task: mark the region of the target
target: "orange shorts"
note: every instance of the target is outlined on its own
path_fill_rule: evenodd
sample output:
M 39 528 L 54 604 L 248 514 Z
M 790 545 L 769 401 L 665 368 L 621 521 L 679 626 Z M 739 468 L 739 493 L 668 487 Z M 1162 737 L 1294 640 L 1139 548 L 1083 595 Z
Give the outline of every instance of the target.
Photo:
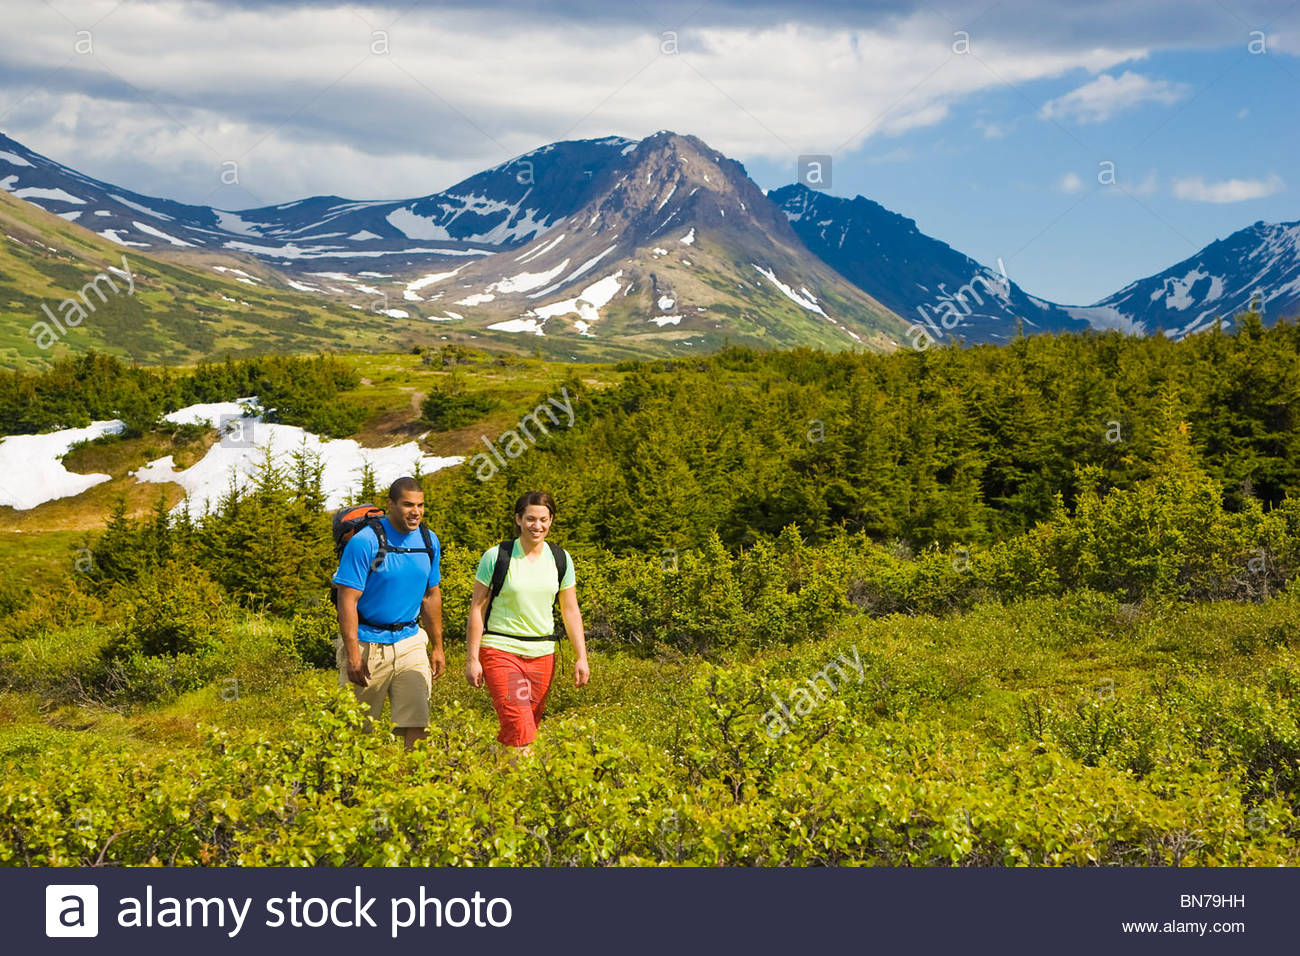
M 484 681 L 491 695 L 500 725 L 497 741 L 508 746 L 522 747 L 532 742 L 537 737 L 537 724 L 543 713 L 553 671 L 554 653 L 535 658 L 526 658 L 490 647 L 481 647 L 479 658 L 483 669 Z

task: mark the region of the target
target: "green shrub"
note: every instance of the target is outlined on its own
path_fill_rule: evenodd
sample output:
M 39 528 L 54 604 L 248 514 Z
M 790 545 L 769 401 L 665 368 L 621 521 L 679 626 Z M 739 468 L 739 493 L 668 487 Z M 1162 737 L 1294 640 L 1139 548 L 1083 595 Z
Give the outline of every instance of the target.
M 442 432 L 453 430 L 472 423 L 499 407 L 501 401 L 485 393 L 468 393 L 452 386 L 432 389 L 421 404 L 422 421 L 433 431 Z
M 173 562 L 143 573 L 130 587 L 120 589 L 129 607 L 123 631 L 105 649 L 106 658 L 128 658 L 137 653 L 147 656 L 174 655 L 205 651 L 212 648 L 223 609 L 222 593 L 214 581 L 200 569 Z
M 208 684 L 229 669 L 231 662 L 214 653 L 182 653 L 153 656 L 137 650 L 124 657 L 120 651 L 104 663 L 102 675 L 93 689 L 92 698 L 108 703 L 165 703 Z
M 314 606 L 305 607 L 296 612 L 290 623 L 292 647 L 296 656 L 307 666 L 333 668 L 336 662 L 334 640 L 338 633 L 337 610 L 332 602 L 325 600 Z
M 87 762 L 61 760 L 26 766 L 0 781 L 0 864 L 477 865 L 635 865 L 661 862 L 694 865 L 1296 865 L 1297 820 L 1286 803 L 1266 797 L 1250 805 L 1236 780 L 1210 759 L 1158 766 L 1141 779 L 1106 764 L 1085 765 L 1048 742 L 995 745 L 918 720 L 867 727 L 846 707 L 829 702 L 806 732 L 771 739 L 761 725 L 763 681 L 752 671 L 704 669 L 687 695 L 694 729 L 666 752 L 585 717 L 552 722 L 533 752 L 504 774 L 492 752 L 492 726 L 451 705 L 435 712 L 433 743 L 408 755 L 361 732 L 361 713 L 349 691 L 322 693 L 311 712 L 284 733 L 211 731 L 202 747 L 145 760 L 123 752 Z
M 37 692 L 45 700 L 59 704 L 80 700 L 94 699 L 105 678 L 106 669 L 103 651 L 106 644 L 113 639 L 122 625 L 83 624 L 66 628 L 37 631 L 23 639 L 0 645 L 0 688 Z
M 16 583 L 10 585 L 3 600 L 8 609 L 0 617 L 0 642 L 17 641 L 94 621 L 111 620 L 117 613 L 102 601 L 84 574 L 66 574 L 55 582 L 41 587 L 29 587 Z
M 701 549 L 616 556 L 605 552 L 585 553 L 577 589 L 587 631 L 595 645 L 630 648 L 647 655 L 666 650 L 709 655 L 731 647 L 759 648 L 825 637 L 832 623 L 852 608 L 849 597 L 853 565 L 840 548 L 818 548 L 805 544 L 794 526 L 775 539 L 762 538 L 736 556 L 727 552 L 717 534 L 710 537 Z

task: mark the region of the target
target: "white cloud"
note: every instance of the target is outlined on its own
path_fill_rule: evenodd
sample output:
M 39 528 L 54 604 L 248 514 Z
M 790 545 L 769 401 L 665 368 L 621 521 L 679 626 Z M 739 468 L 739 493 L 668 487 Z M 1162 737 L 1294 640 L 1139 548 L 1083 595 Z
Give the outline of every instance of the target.
M 1151 102 L 1169 105 L 1185 97 L 1191 89 L 1185 84 L 1153 79 L 1131 71 L 1125 71 L 1118 78 L 1104 74 L 1066 94 L 1045 103 L 1038 112 L 1041 118 L 1049 120 L 1073 120 L 1079 123 L 1103 122 L 1115 115 L 1144 103 Z
M 1057 188 L 1066 193 L 1071 194 L 1081 192 L 1084 188 L 1083 182 L 1079 176 L 1073 172 L 1067 172 L 1059 182 Z
M 1280 51 L 1293 55 L 1300 55 L 1300 30 L 1294 30 L 1270 33 L 1266 40 L 1266 49 L 1270 52 Z
M 1014 124 L 1002 122 L 977 119 L 974 123 L 975 127 L 988 139 L 1000 139 L 1006 136 Z
M 1151 195 L 1158 191 L 1159 187 L 1159 178 L 1157 174 L 1154 170 L 1150 170 L 1147 174 L 1140 182 L 1133 186 L 1125 187 L 1132 193 L 1136 195 Z
M 1148 170 L 1146 174 L 1139 179 L 1130 177 L 1128 167 L 1118 169 L 1114 186 L 1100 190 L 1101 196 L 1113 199 L 1122 199 L 1153 195 L 1159 192 L 1161 184 L 1160 178 L 1154 169 Z
M 396 20 L 370 8 L 299 6 L 211 6 L 175 0 L 126 0 L 94 30 L 95 54 L 76 59 L 50 83 L 44 75 L 68 59 L 67 21 L 47 6 L 33 5 L 23 31 L 0 31 L 0 57 L 16 80 L 0 94 L 6 132 L 32 148 L 84 171 L 144 192 L 237 208 L 330 193 L 361 199 L 425 195 L 549 141 L 618 134 L 639 138 L 662 128 L 696 135 L 736 159 L 790 160 L 802 152 L 848 152 L 874 140 L 956 118 L 963 103 L 983 91 L 1083 70 L 1096 73 L 1145 56 L 1146 48 L 1119 41 L 1074 49 L 980 35 L 979 60 L 952 54 L 952 24 L 923 10 L 856 29 L 795 24 L 683 26 L 677 55 L 660 53 L 661 34 L 642 22 L 553 20 L 521 12 L 505 18 L 486 10 L 413 8 Z M 219 189 L 222 161 L 238 159 L 245 198 Z M 389 55 L 370 55 L 372 25 L 389 30 Z
M 1264 179 L 1232 179 L 1208 182 L 1201 177 L 1188 177 L 1176 179 L 1173 184 L 1173 194 L 1176 198 L 1194 201 L 1216 203 L 1232 203 L 1267 197 L 1283 191 L 1286 183 L 1274 172 Z

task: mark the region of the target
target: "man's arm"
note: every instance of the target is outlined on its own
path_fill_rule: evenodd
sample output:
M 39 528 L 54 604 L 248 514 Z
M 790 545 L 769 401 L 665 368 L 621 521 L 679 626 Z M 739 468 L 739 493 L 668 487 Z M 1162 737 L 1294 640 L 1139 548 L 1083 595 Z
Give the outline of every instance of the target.
M 368 683 L 369 675 L 368 666 L 362 657 L 358 636 L 358 619 L 357 604 L 363 592 L 357 589 L 337 584 L 337 615 L 340 633 L 347 657 L 348 678 L 353 683 L 363 687 Z
M 421 605 L 420 614 L 424 628 L 431 640 L 430 657 L 433 678 L 439 678 L 445 669 L 445 657 L 443 645 L 443 634 L 442 599 L 440 586 L 434 586 L 426 589 Z

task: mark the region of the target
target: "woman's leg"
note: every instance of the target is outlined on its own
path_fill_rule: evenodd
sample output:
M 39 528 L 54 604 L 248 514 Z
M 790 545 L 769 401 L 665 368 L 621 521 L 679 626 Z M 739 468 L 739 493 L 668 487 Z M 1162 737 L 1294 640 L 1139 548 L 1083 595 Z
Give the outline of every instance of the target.
M 523 747 L 535 740 L 537 730 L 534 712 L 532 682 L 526 667 L 528 662 L 516 655 L 484 646 L 480 651 L 480 661 L 483 668 L 484 682 L 490 693 L 499 721 L 498 741 L 506 746 Z
M 531 659 L 526 662 L 526 666 L 531 687 L 531 708 L 534 726 L 538 724 L 543 716 L 554 670 L 555 654 L 549 654 L 542 657 Z

